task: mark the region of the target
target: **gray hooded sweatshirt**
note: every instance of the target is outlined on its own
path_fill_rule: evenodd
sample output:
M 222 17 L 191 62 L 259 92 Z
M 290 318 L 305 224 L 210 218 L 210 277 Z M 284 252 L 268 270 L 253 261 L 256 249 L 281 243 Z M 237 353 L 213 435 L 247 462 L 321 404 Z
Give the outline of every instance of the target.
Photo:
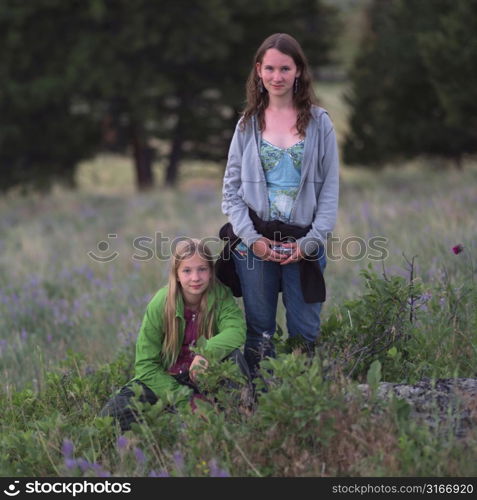
M 321 245 L 325 244 L 327 238 L 334 228 L 337 216 L 339 189 L 339 158 L 334 128 L 327 112 L 322 108 L 313 105 L 311 118 L 306 130 L 300 186 L 292 209 L 289 224 L 301 227 L 312 226 L 309 232 L 297 241 L 304 253 L 310 255 Z M 249 247 L 262 236 L 254 228 L 248 213 L 249 208 L 253 209 L 262 220 L 269 220 L 269 200 L 266 180 L 259 154 L 261 135 L 256 117 L 253 117 L 242 132 L 239 120 L 231 142 L 223 185 L 222 212 L 227 215 L 235 233 Z

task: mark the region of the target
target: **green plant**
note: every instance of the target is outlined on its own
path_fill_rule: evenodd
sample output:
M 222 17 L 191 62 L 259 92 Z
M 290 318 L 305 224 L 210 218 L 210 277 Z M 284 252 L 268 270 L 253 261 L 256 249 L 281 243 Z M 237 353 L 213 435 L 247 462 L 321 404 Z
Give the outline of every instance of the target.
M 362 378 L 374 360 L 380 360 L 384 377 L 401 378 L 405 372 L 408 341 L 412 334 L 412 325 L 413 313 L 412 306 L 414 298 L 421 294 L 422 284 L 415 278 L 409 283 L 401 276 L 388 277 L 385 273 L 381 278 L 370 266 L 360 272 L 365 281 L 365 294 L 355 299 L 347 301 L 333 312 L 322 326 L 322 341 L 324 345 L 324 352 L 329 366 L 338 365 L 347 376 Z

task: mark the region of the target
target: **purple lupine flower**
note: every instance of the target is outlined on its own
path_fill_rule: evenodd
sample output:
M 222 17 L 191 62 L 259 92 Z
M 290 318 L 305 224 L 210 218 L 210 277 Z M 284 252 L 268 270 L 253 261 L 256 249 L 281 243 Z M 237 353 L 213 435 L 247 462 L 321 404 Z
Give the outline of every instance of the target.
M 62 446 L 62 453 L 65 458 L 72 458 L 74 451 L 74 445 L 72 441 L 70 440 L 65 438 L 63 441 Z
M 432 293 L 430 292 L 425 292 L 420 296 L 420 300 L 423 302 L 428 302 L 432 297 Z
M 76 459 L 69 458 L 65 458 L 64 462 L 65 466 L 68 470 L 70 470 L 74 468 L 78 465 L 78 463 Z
M 159 473 L 155 470 L 154 469 L 149 472 L 148 477 L 170 477 L 170 476 L 167 471 L 163 470 Z
M 223 469 L 222 468 L 218 466 L 217 462 L 213 457 L 208 463 L 210 471 L 210 477 L 230 477 L 230 475 L 227 470 Z
M 28 334 L 25 328 L 22 328 L 20 335 L 20 337 L 22 341 L 26 341 L 28 337 Z
M 421 310 L 425 312 L 428 310 L 427 304 L 432 298 L 432 293 L 430 292 L 424 292 L 419 298 L 419 302 L 416 306 Z
M 457 255 L 463 251 L 464 249 L 463 245 L 461 244 L 459 244 L 452 247 L 453 254 Z
M 173 453 L 173 458 L 175 465 L 176 469 L 181 472 L 183 471 L 184 467 L 184 458 L 183 454 L 179 451 L 178 450 Z
M 94 273 L 92 269 L 90 267 L 86 266 L 82 269 L 82 273 L 89 281 L 93 281 L 94 279 Z
M 96 472 L 97 477 L 111 477 L 111 473 L 103 468 L 101 465 L 96 462 L 90 464 L 90 468 Z
M 371 217 L 370 209 L 369 207 L 369 203 L 366 201 L 364 201 L 362 205 L 362 215 L 365 220 L 369 220 Z
M 117 445 L 118 449 L 123 450 L 127 445 L 129 441 L 128 440 L 125 436 L 121 435 L 117 440 Z
M 91 468 L 91 465 L 86 459 L 82 458 L 78 458 L 77 461 L 78 466 L 79 466 L 82 471 L 82 472 L 86 472 L 87 470 Z
M 134 448 L 134 452 L 136 459 L 136 461 L 140 464 L 144 464 L 146 461 L 146 456 L 145 456 L 143 451 L 138 447 L 136 447 Z

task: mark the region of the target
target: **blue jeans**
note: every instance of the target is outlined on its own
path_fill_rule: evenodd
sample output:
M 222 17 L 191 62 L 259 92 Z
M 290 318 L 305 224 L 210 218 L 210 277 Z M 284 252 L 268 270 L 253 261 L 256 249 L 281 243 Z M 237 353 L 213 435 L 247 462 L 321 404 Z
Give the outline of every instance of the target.
M 320 331 L 320 321 L 321 303 L 305 303 L 301 288 L 299 264 L 295 263 L 282 266 L 275 262 L 264 261 L 253 254 L 252 250 L 248 249 L 245 255 L 235 249 L 232 253 L 236 271 L 239 277 L 242 290 L 247 327 L 247 337 L 245 345 L 246 350 L 252 349 L 257 352 L 263 347 L 263 335 L 272 337 L 276 329 L 276 317 L 279 291 L 281 286 L 283 302 L 286 310 L 286 323 L 289 337 L 301 336 L 305 341 L 314 342 Z M 320 246 L 318 258 L 322 273 L 326 265 L 325 248 Z M 273 357 L 273 343 L 270 350 L 264 354 Z

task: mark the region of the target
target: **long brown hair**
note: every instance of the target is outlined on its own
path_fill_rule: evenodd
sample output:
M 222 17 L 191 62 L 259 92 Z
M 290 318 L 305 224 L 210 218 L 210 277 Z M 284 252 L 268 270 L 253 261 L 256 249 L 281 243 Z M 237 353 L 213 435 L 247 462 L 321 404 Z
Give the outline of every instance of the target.
M 260 91 L 260 78 L 255 67 L 257 63 L 262 63 L 266 51 L 273 48 L 291 57 L 300 72 L 297 84 L 297 91 L 293 95 L 293 102 L 294 106 L 297 111 L 297 118 L 296 127 L 299 135 L 304 137 L 306 133 L 306 128 L 311 117 L 311 106 L 319 103 L 313 89 L 311 73 L 307 60 L 299 43 L 290 35 L 283 33 L 275 33 L 264 40 L 264 41 L 258 49 L 253 60 L 253 66 L 246 83 L 246 95 L 247 99 L 246 106 L 243 112 L 243 118 L 241 124 L 243 130 L 253 115 L 257 115 L 259 127 L 263 131 L 265 127 L 265 110 L 269 103 L 269 98 L 268 91 L 264 88 Z
M 214 323 L 214 310 L 213 306 L 208 312 L 207 304 L 209 291 L 215 284 L 214 262 L 210 249 L 202 242 L 196 239 L 187 238 L 178 242 L 174 247 L 171 258 L 168 282 L 168 292 L 166 300 L 164 315 L 165 325 L 165 332 L 162 350 L 163 357 L 170 368 L 176 361 L 180 350 L 179 339 L 181 333 L 179 327 L 179 320 L 176 315 L 177 300 L 184 301 L 182 293 L 182 288 L 178 280 L 178 269 L 181 263 L 186 259 L 195 255 L 198 255 L 207 262 L 211 273 L 210 280 L 207 288 L 202 295 L 199 305 L 198 314 L 198 334 L 208 339 L 213 335 Z

